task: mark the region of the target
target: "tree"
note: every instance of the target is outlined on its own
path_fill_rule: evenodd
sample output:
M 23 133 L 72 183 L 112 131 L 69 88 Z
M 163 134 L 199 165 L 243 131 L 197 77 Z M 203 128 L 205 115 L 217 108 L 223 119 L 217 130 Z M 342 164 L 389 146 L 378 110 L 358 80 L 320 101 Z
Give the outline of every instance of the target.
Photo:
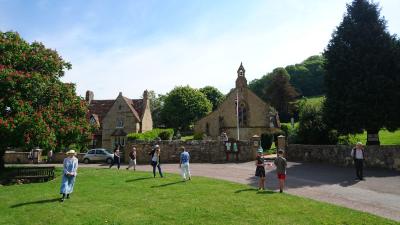
M 199 91 L 188 86 L 181 86 L 179 87 L 175 87 L 173 90 L 166 94 L 164 101 L 164 106 L 162 110 L 162 117 L 163 121 L 167 127 L 171 127 L 176 129 L 189 130 L 190 126 L 197 120 L 206 115 L 211 111 L 212 105 L 205 95 Z
M 160 94 L 156 94 L 155 91 L 151 90 L 148 92 L 148 96 L 150 101 L 150 108 L 152 116 L 153 123 L 153 127 L 162 127 L 163 125 L 161 115 L 162 109 L 164 104 L 164 100 L 165 96 Z
M 290 65 L 285 68 L 290 76 L 290 82 L 299 93 L 303 96 L 315 96 L 323 94 L 323 80 L 325 72 L 323 67 L 324 59 L 321 55 L 315 55 L 309 57 L 300 64 Z
M 368 135 L 367 144 L 379 144 L 379 138 L 378 133 L 381 128 L 385 127 L 390 130 L 394 130 L 399 127 L 399 94 L 400 90 L 399 81 L 398 50 L 396 37 L 389 34 L 386 28 L 386 21 L 380 17 L 380 12 L 377 4 L 364 0 L 355 0 L 347 6 L 347 11 L 342 21 L 333 33 L 332 38 L 323 54 L 326 59 L 324 66 L 327 73 L 325 77 L 326 99 L 324 106 L 324 117 L 329 127 L 336 129 L 341 134 L 349 134 L 360 133 L 366 130 Z
M 265 90 L 265 94 L 268 98 L 268 100 L 274 108 L 278 110 L 280 117 L 282 121 L 286 121 L 290 119 L 289 111 L 289 107 L 290 102 L 294 101 L 298 94 L 293 87 L 289 82 L 290 78 L 287 72 L 284 68 L 276 68 L 273 72 L 271 76 L 271 83 Z
M 224 95 L 216 88 L 211 86 L 207 86 L 198 90 L 203 93 L 211 103 L 212 105 L 212 110 L 214 111 L 224 99 Z
M 248 84 L 250 90 L 251 90 L 259 97 L 263 100 L 268 102 L 268 98 L 265 94 L 265 90 L 270 86 L 271 82 L 272 73 L 268 73 L 264 75 L 259 79 L 255 79 L 250 82 L 249 85 Z
M 297 135 L 297 141 L 302 144 L 336 144 L 338 137 L 336 131 L 330 130 L 323 120 L 323 116 L 321 107 L 317 105 L 300 103 L 299 124 Z
M 54 51 L 37 42 L 30 44 L 25 41 L 16 32 L 0 32 L 0 134 L 2 138 L 0 144 L 0 168 L 4 168 L 4 154 L 7 147 L 21 147 L 28 149 L 38 146 L 46 150 L 51 149 L 58 150 L 62 147 L 67 147 L 71 144 L 85 144 L 92 129 L 86 120 L 87 108 L 86 102 L 75 94 L 75 85 L 59 81 L 66 69 L 71 69 L 71 64 L 66 62 Z

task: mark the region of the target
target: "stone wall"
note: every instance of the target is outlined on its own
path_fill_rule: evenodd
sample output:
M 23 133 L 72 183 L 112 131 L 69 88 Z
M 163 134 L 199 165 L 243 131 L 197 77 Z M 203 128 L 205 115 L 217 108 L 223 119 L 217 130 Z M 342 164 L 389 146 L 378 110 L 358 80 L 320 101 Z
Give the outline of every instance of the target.
M 256 152 L 257 147 L 253 146 L 253 142 L 247 141 L 243 141 L 239 142 L 239 151 L 237 155 L 232 153 L 229 154 L 229 160 L 227 160 L 227 154 L 224 149 L 224 143 L 220 141 L 165 141 L 154 142 L 138 141 L 129 141 L 125 148 L 124 161 L 129 162 L 129 152 L 133 145 L 137 147 L 137 164 L 149 164 L 151 159 L 148 154 L 154 145 L 156 144 L 160 145 L 161 152 L 160 159 L 162 163 L 179 163 L 179 157 L 181 152 L 178 148 L 183 145 L 190 154 L 191 158 L 190 162 L 197 163 L 209 163 L 236 162 L 243 162 L 255 160 Z
M 29 153 L 30 152 L 11 152 L 7 151 L 4 156 L 5 163 L 8 164 L 17 164 L 21 163 L 22 164 L 26 163 L 30 163 L 32 162 L 28 159 Z M 53 163 L 62 163 L 65 157 L 67 157 L 65 153 L 54 153 L 53 156 Z M 85 153 L 79 153 L 75 156 L 78 158 L 79 162 L 82 162 L 84 154 Z M 42 156 L 39 161 L 41 163 L 45 163 L 44 157 Z
M 287 146 L 286 155 L 287 159 L 291 161 L 325 162 L 337 165 L 345 166 L 349 166 L 353 164 L 353 160 L 351 154 L 351 149 L 355 146 L 335 145 L 302 145 L 292 144 Z M 397 146 L 365 146 L 365 153 L 366 157 L 365 162 L 365 166 L 370 167 L 386 168 L 400 171 L 400 146 L 396 145 Z

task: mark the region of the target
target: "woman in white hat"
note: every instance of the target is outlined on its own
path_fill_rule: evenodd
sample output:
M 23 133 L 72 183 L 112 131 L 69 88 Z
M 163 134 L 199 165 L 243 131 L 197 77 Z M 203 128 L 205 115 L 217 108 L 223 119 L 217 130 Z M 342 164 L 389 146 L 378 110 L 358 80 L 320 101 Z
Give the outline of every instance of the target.
M 63 171 L 63 175 L 61 184 L 60 193 L 62 196 L 61 201 L 63 202 L 65 198 L 69 199 L 70 195 L 73 191 L 75 180 L 77 174 L 78 164 L 78 160 L 75 156 L 76 154 L 75 150 L 71 150 L 65 153 L 69 156 L 64 159 L 63 166 L 64 164 Z

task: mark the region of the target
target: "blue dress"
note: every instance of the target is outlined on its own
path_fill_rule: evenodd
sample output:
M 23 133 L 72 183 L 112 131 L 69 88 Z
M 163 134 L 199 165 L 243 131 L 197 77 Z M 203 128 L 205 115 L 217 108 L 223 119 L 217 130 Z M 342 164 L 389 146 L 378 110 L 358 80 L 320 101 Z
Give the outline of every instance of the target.
M 78 159 L 75 157 L 69 158 L 71 157 L 68 157 L 64 159 L 64 165 L 63 174 L 60 191 L 60 194 L 69 194 L 73 192 L 74 185 L 78 167 Z M 67 175 L 66 176 L 67 172 L 75 174 L 73 176 L 71 175 Z

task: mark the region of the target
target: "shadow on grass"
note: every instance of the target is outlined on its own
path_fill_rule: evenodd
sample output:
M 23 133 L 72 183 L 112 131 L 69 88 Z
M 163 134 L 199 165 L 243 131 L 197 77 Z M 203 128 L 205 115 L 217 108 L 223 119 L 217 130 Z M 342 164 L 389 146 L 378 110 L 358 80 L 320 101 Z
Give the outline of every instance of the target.
M 126 180 L 126 182 L 132 182 L 144 180 L 149 179 L 155 179 L 152 177 L 143 177 L 134 179 Z
M 36 204 L 42 204 L 55 202 L 59 202 L 60 200 L 60 198 L 53 198 L 55 199 L 51 199 L 41 200 L 29 202 L 21 203 L 10 206 L 10 208 L 15 208 L 27 205 Z
M 254 188 L 248 188 L 244 189 L 241 189 L 234 192 L 235 193 L 237 194 L 243 192 L 256 192 L 258 194 L 275 194 L 275 192 L 270 190 L 258 191 L 258 189 Z
M 176 184 L 183 183 L 186 181 L 175 181 L 177 182 L 173 182 L 160 185 L 152 186 L 150 187 L 153 188 L 157 188 L 164 187 Z

